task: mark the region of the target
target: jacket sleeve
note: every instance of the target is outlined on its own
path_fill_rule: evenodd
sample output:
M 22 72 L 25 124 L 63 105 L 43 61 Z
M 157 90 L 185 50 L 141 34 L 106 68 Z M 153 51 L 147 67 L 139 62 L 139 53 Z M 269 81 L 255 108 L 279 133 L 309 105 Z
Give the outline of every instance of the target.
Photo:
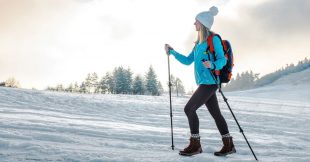
M 216 61 L 212 63 L 212 65 L 211 69 L 220 70 L 226 65 L 227 61 L 226 57 L 224 56 L 224 52 L 223 47 L 221 41 L 219 37 L 215 36 L 213 39 L 213 43 L 215 52 Z
M 191 51 L 191 52 L 187 57 L 179 53 L 172 49 L 171 51 L 170 49 L 170 54 L 171 54 L 181 63 L 186 65 L 190 65 L 194 60 L 194 50 Z

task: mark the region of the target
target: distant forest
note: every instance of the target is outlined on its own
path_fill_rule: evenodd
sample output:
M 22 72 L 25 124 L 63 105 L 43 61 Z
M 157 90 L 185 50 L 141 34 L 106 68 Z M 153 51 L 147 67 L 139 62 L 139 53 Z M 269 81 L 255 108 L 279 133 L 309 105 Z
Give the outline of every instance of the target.
M 84 81 L 80 85 L 76 82 L 69 85 L 65 87 L 62 83 L 54 87 L 49 87 L 45 90 L 53 91 L 57 91 L 77 93 L 89 93 L 112 94 L 122 94 L 145 95 L 160 95 L 164 93 L 164 90 L 160 81 L 158 81 L 157 76 L 152 66 L 150 66 L 147 73 L 143 76 L 139 75 L 133 76 L 133 73 L 130 68 L 125 69 L 122 66 L 114 68 L 113 72 L 108 72 L 99 80 L 97 73 L 89 73 Z M 181 80 L 177 77 L 171 76 L 172 87 L 172 91 L 177 93 L 177 95 L 181 95 L 185 94 L 185 90 Z
M 240 74 L 238 73 L 236 77 L 234 78 L 227 84 L 223 87 L 223 90 L 228 91 L 244 90 L 249 89 L 256 88 L 270 84 L 277 80 L 283 76 L 293 73 L 299 72 L 304 70 L 308 68 L 310 68 L 310 60 L 307 58 L 303 59 L 305 60 L 299 61 L 295 66 L 293 63 L 285 65 L 287 66 L 281 68 L 272 73 L 265 75 L 260 78 L 258 73 L 254 73 L 251 71 L 247 71 Z
M 137 75 L 133 76 L 133 72 L 128 68 L 126 69 L 121 66 L 116 68 L 111 72 L 107 72 L 100 80 L 96 73 L 89 73 L 84 81 L 82 81 L 79 85 L 77 81 L 66 86 L 59 84 L 54 87 L 50 86 L 45 90 L 53 91 L 57 91 L 77 93 L 90 93 L 113 94 L 123 94 L 146 95 L 160 95 L 164 93 L 164 90 L 160 81 L 158 81 L 157 76 L 151 65 L 148 70 L 145 76 Z M 300 61 L 295 65 L 292 63 L 288 64 L 284 67 L 266 75 L 259 77 L 259 73 L 254 73 L 250 71 L 239 73 L 227 84 L 223 85 L 223 91 L 231 91 L 244 90 L 256 88 L 264 86 L 272 83 L 277 80 L 283 76 L 293 73 L 299 72 L 304 70 L 310 67 L 310 61 L 307 57 L 304 60 Z M 185 89 L 181 80 L 178 78 L 171 75 L 171 83 L 172 93 L 174 93 L 181 96 L 185 94 Z M 21 88 L 20 83 L 14 78 L 10 78 L 5 81 L 0 82 L 0 86 L 16 88 Z

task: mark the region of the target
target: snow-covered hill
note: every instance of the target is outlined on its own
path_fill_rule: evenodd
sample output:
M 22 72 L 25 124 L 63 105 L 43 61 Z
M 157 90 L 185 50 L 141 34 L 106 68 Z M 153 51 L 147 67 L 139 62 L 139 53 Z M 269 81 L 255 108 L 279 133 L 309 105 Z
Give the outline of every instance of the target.
M 267 99 L 276 99 L 280 100 L 279 103 L 282 99 L 283 100 L 300 103 L 301 102 L 309 102 L 310 104 L 310 68 L 307 69 L 300 72 L 290 74 L 282 77 L 271 84 L 268 85 L 263 87 L 242 91 L 229 92 L 228 94 L 232 95 L 233 96 L 245 96 L 249 97 L 258 98 L 256 97 Z
M 277 80 L 273 83 L 271 84 L 274 85 L 286 84 L 301 85 L 305 85 L 309 86 L 310 84 L 310 68 L 308 68 L 302 71 L 290 74 L 291 75 L 284 76 Z
M 81 161 L 102 162 L 203 162 L 246 162 L 255 161 L 230 113 L 220 97 L 222 111 L 227 120 L 231 133 L 234 137 L 237 153 L 226 157 L 213 157 L 213 152 L 221 147 L 220 137 L 213 120 L 204 107 L 199 109 L 200 123 L 202 142 L 204 153 L 193 157 L 182 157 L 178 155 L 178 150 L 171 151 L 169 104 L 167 96 L 154 97 L 150 96 L 104 95 L 86 95 L 4 88 L 0 88 L 0 162 L 40 161 L 77 162 Z M 245 133 L 260 161 L 281 162 L 310 162 L 310 129 L 308 125 L 310 121 L 310 104 L 286 101 L 276 102 L 258 98 L 247 98 L 246 96 L 229 94 L 229 101 Z M 187 145 L 189 134 L 188 123 L 182 108 L 189 98 L 173 98 L 175 147 L 180 149 Z M 276 92 L 267 91 L 272 97 Z

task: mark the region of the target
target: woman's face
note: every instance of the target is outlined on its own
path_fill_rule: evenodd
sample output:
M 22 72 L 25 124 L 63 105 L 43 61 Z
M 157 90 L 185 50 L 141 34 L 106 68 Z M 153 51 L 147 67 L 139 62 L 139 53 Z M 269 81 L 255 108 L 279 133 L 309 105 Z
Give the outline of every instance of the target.
M 199 31 L 201 27 L 202 24 L 197 20 L 196 20 L 194 24 L 196 28 L 196 31 Z

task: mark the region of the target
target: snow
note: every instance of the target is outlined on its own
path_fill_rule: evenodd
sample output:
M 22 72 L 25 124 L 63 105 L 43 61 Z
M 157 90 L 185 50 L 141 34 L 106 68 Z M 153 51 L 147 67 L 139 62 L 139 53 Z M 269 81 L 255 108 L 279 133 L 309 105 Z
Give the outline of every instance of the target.
M 276 102 L 282 102 L 283 100 L 297 103 L 306 102 L 306 103 L 310 102 L 310 68 L 307 69 L 300 72 L 290 74 L 282 77 L 271 84 L 260 88 L 243 91 L 232 92 L 226 93 L 232 96 L 248 97 L 257 98 L 271 99 Z
M 189 130 L 186 117 L 183 108 L 189 97 L 173 97 L 174 142 L 176 147 L 175 151 L 171 151 L 169 96 L 157 96 L 104 95 L 94 94 L 74 94 L 18 89 L 0 87 L 0 162 L 35 161 L 58 161 L 78 162 L 82 161 L 99 162 L 207 162 L 251 162 L 255 161 L 245 141 L 222 98 L 218 96 L 222 112 L 228 123 L 230 131 L 234 138 L 237 153 L 224 157 L 217 157 L 212 154 L 221 147 L 221 141 L 219 133 L 212 118 L 204 106 L 197 111 L 200 118 L 200 130 L 203 153 L 192 157 L 183 157 L 178 155 L 178 151 L 188 144 Z M 310 103 L 309 98 L 298 98 L 302 89 L 294 91 L 294 100 L 271 98 L 282 91 L 275 91 L 276 86 L 271 86 L 264 91 L 265 96 L 259 96 L 260 91 L 227 93 L 228 100 L 251 145 L 260 161 L 281 162 L 310 162 L 310 129 L 308 125 L 310 121 Z

